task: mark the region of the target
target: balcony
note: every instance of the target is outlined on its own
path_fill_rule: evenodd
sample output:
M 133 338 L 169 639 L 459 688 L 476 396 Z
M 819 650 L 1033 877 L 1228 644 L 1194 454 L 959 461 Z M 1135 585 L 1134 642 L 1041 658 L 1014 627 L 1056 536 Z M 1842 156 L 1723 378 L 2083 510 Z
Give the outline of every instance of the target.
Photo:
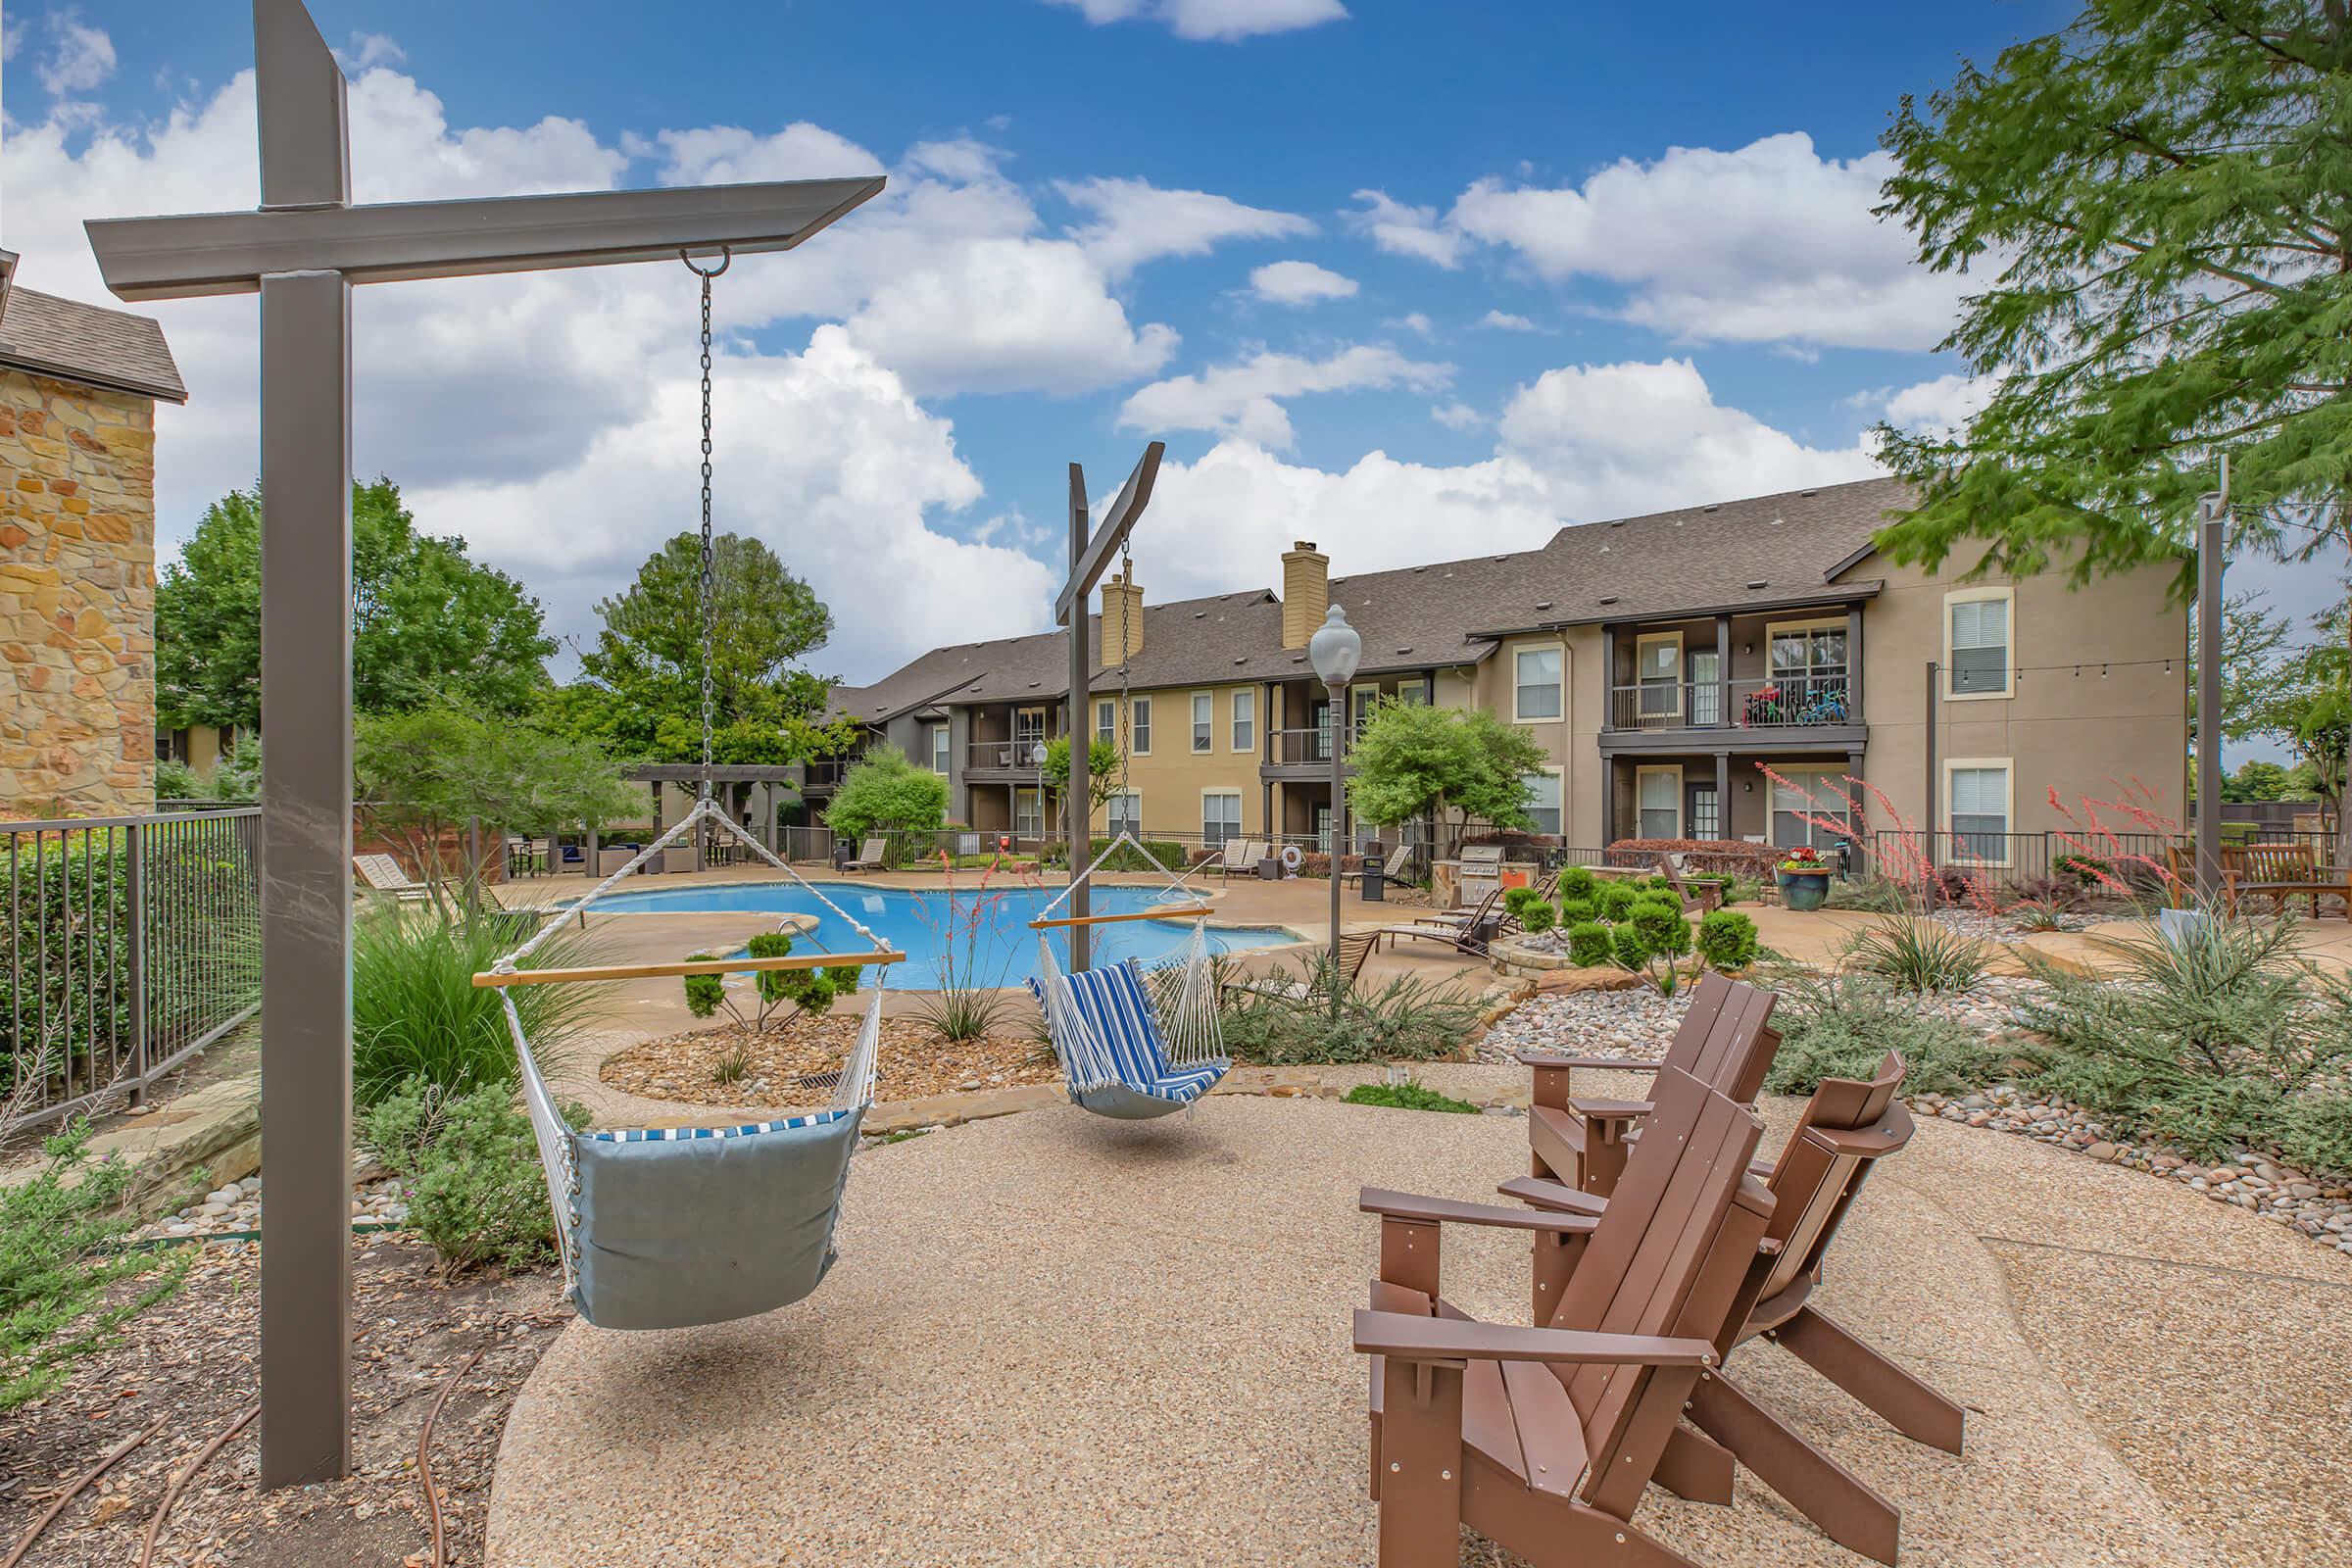
M 1817 674 L 1729 681 L 1649 682 L 1612 687 L 1603 743 L 1625 749 L 1642 749 L 1653 743 L 1733 745 L 1797 741 L 1811 746 L 1860 745 L 1866 729 L 1847 675 Z M 1703 742 L 1697 731 L 1713 737 Z
M 831 793 L 861 759 L 856 757 L 811 760 L 803 764 L 802 790 L 804 794 Z
M 1050 744 L 1052 737 L 1026 733 L 1014 737 L 971 742 L 967 745 L 964 765 L 965 775 L 994 775 L 1007 777 L 1017 774 L 1032 780 L 1038 771 L 1037 748 Z
M 1299 727 L 1270 730 L 1261 762 L 1261 777 L 1326 777 L 1332 759 L 1335 732 L 1328 726 Z M 1360 737 L 1369 720 L 1361 719 L 1347 727 L 1348 745 L 1352 748 L 1353 740 Z

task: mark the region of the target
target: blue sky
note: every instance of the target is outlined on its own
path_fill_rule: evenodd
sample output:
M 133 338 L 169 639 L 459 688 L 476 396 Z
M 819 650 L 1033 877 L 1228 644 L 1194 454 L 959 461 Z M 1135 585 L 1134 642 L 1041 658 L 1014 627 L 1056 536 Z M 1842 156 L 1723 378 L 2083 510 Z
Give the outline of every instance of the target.
M 1559 524 L 1868 474 L 1870 424 L 1946 422 L 1970 406 L 1961 366 L 1934 352 L 1963 282 L 1926 275 L 1870 210 L 1884 164 L 1875 142 L 1898 100 L 2067 17 L 2056 4 L 1617 6 L 1474 0 L 1439 7 L 1369 0 L 991 0 L 640 5 L 317 1 L 312 10 L 354 76 L 353 148 L 363 200 L 889 171 L 892 191 L 794 255 L 747 258 L 719 284 L 721 523 L 760 533 L 833 603 L 843 627 L 823 661 L 834 674 L 869 679 L 921 647 L 1040 628 L 1058 556 L 1064 464 L 1079 458 L 1103 498 L 1152 435 L 1168 439 L 1172 466 L 1137 545 L 1139 577 L 1155 600 L 1269 582 L 1291 537 L 1316 537 L 1343 572 L 1539 541 Z M 357 462 L 402 480 L 424 522 L 524 577 L 567 635 L 593 631 L 592 603 L 691 514 L 693 296 L 679 268 L 362 290 Z M 23 252 L 27 285 L 102 298 L 76 225 L 84 216 L 251 204 L 250 40 L 242 4 L 10 6 L 0 241 Z M 159 506 L 167 553 L 211 497 L 254 468 L 251 301 L 160 306 L 193 400 L 161 423 Z

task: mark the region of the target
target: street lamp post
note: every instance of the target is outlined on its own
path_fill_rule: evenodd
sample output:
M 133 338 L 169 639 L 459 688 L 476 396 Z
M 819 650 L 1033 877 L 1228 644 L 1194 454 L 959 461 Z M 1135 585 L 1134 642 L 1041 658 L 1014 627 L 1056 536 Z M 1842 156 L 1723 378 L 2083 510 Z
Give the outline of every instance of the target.
M 1332 833 L 1328 856 L 1330 887 L 1329 955 L 1335 975 L 1334 1000 L 1338 1000 L 1337 975 L 1340 961 L 1341 901 L 1341 858 L 1344 847 L 1345 804 L 1346 694 L 1360 662 L 1361 635 L 1348 623 L 1342 605 L 1332 603 L 1324 623 L 1310 638 L 1308 653 L 1313 669 L 1325 683 L 1331 702 L 1333 740 L 1331 748 Z

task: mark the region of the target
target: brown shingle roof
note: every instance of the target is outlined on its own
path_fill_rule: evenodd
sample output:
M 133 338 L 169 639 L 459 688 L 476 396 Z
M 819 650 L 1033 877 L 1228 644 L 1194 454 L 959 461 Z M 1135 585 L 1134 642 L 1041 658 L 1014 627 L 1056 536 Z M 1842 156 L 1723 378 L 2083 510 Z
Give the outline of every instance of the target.
M 1907 494 L 1897 479 L 1876 479 L 1563 528 L 1543 548 L 1332 578 L 1330 593 L 1364 638 L 1363 674 L 1474 662 L 1493 654 L 1498 636 L 1576 623 L 1786 607 L 1864 590 L 1868 584 L 1831 585 Z M 1302 651 L 1282 650 L 1280 602 L 1263 589 L 1145 609 L 1145 647 L 1130 667 L 1132 683 L 1141 689 L 1312 675 Z M 1066 691 L 1065 647 L 1057 633 L 935 649 L 871 687 L 836 691 L 844 710 L 876 721 L 926 704 L 1047 700 Z M 1115 687 L 1115 673 L 1099 672 L 1093 688 Z M 1089 638 L 1099 647 L 1099 615 Z
M 174 403 L 185 403 L 187 394 L 159 323 L 152 318 L 74 301 L 12 285 L 0 318 L 0 366 L 94 386 L 131 392 Z

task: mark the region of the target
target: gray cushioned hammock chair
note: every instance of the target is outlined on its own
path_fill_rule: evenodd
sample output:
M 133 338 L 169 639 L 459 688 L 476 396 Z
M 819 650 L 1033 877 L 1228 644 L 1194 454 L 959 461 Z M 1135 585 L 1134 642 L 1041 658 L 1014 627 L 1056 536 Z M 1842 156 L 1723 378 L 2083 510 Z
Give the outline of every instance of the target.
M 903 957 L 707 800 L 576 904 L 553 910 L 536 935 L 474 981 L 502 988 L 501 1000 L 517 1054 L 527 1109 L 546 1176 L 568 1296 L 587 1321 L 608 1329 L 657 1329 L 714 1323 L 775 1309 L 810 1295 L 835 1261 L 834 1233 L 849 1166 L 873 1091 L 883 987 L 878 983 L 867 995 L 860 1027 L 829 1105 L 819 1111 L 734 1127 L 576 1131 L 558 1112 L 507 987 L 576 980 L 848 964 L 888 965 Z M 583 911 L 617 882 L 705 822 L 718 824 L 851 924 L 876 951 L 538 971 L 517 967 L 570 914 Z
M 1147 854 L 1125 831 L 1030 923 L 1039 933 L 1040 970 L 1029 984 L 1044 1012 L 1050 1038 L 1063 1069 L 1072 1102 L 1095 1114 L 1119 1119 L 1149 1119 L 1187 1109 L 1231 1068 L 1223 1052 L 1216 992 L 1209 969 L 1205 918 L 1209 906 L 1183 890 L 1184 877 L 1172 878 L 1168 891 L 1195 900 L 1184 907 L 1082 917 L 1051 917 L 1072 891 L 1125 846 Z M 1195 917 L 1186 946 L 1147 973 L 1135 958 L 1065 973 L 1052 946 L 1053 930 L 1139 919 L 1182 918 Z

